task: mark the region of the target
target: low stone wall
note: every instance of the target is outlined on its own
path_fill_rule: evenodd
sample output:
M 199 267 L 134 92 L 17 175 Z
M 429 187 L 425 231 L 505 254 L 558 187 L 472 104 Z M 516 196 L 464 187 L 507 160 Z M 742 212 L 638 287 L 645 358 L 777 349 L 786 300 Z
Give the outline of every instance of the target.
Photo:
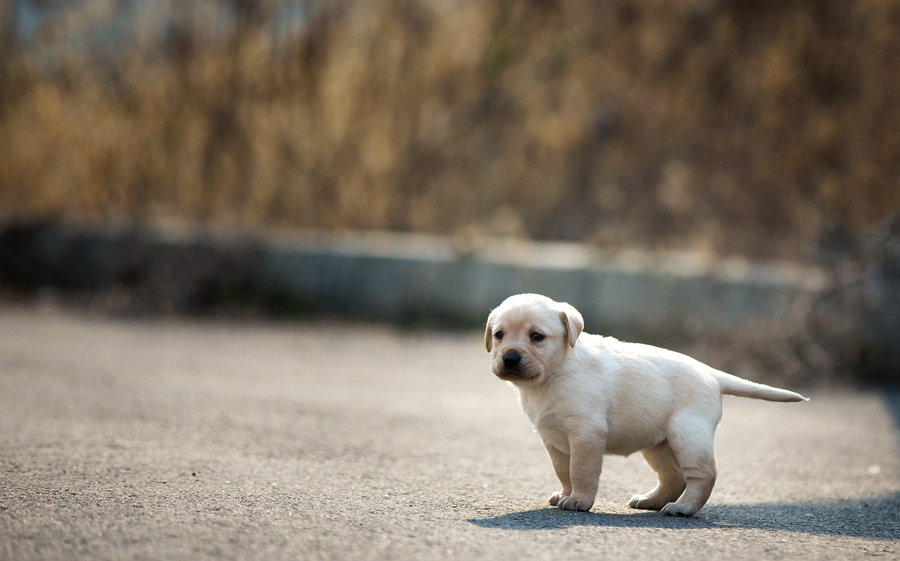
M 453 239 L 385 234 L 341 236 L 302 236 L 272 241 L 261 247 L 260 281 L 267 291 L 321 311 L 395 322 L 443 320 L 473 326 L 483 323 L 489 311 L 509 295 L 532 291 L 574 304 L 582 313 L 591 330 L 603 333 L 638 333 L 652 338 L 669 337 L 700 324 L 720 324 L 757 317 L 774 318 L 787 316 L 797 300 L 820 290 L 824 283 L 822 271 L 787 265 L 756 266 L 738 261 L 713 263 L 692 255 L 651 256 L 644 254 L 605 255 L 581 244 L 537 243 L 508 240 L 488 240 L 476 251 L 462 255 L 454 251 Z
M 691 254 L 652 255 L 635 251 L 609 255 L 579 244 L 525 242 L 517 240 L 487 239 L 462 253 L 450 238 L 380 233 L 332 235 L 317 233 L 257 236 L 147 229 L 139 230 L 48 223 L 8 226 L 0 236 L 0 282 L 14 289 L 31 290 L 47 287 L 71 291 L 127 292 L 130 306 L 143 310 L 201 311 L 216 305 L 250 304 L 280 315 L 328 315 L 396 323 L 420 323 L 475 327 L 481 325 L 491 309 L 512 293 L 535 292 L 572 303 L 582 312 L 591 331 L 603 333 L 632 333 L 658 339 L 689 331 L 698 325 L 726 324 L 751 318 L 776 318 L 788 316 L 797 301 L 822 290 L 826 278 L 820 270 L 789 265 L 754 265 L 740 261 L 713 261 Z

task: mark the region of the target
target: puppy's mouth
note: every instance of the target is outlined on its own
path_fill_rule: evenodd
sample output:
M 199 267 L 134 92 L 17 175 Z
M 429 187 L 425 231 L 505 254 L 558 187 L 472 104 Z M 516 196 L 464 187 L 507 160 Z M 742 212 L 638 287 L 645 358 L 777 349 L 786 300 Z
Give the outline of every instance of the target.
M 519 382 L 528 382 L 533 381 L 538 378 L 540 373 L 532 371 L 532 369 L 521 366 L 511 367 L 501 364 L 499 365 L 494 365 L 492 370 L 495 375 L 502 380 L 509 381 L 514 383 Z

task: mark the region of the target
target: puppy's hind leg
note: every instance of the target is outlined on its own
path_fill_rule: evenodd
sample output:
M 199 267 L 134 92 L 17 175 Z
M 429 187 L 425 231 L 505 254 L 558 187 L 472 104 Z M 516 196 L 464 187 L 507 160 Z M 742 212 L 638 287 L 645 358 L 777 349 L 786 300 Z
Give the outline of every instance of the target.
M 713 489 L 717 476 L 714 454 L 714 436 L 715 426 L 709 427 L 700 426 L 694 419 L 687 419 L 683 426 L 673 420 L 668 438 L 686 484 L 685 491 L 676 502 L 669 503 L 660 510 L 664 514 L 678 516 L 692 516 L 706 503 Z
M 646 462 L 657 474 L 659 481 L 656 487 L 646 494 L 633 496 L 627 505 L 632 508 L 651 510 L 661 510 L 665 505 L 678 499 L 686 488 L 686 483 L 682 475 L 682 471 L 677 461 L 674 453 L 668 441 L 664 441 L 656 446 L 643 450 L 642 454 Z

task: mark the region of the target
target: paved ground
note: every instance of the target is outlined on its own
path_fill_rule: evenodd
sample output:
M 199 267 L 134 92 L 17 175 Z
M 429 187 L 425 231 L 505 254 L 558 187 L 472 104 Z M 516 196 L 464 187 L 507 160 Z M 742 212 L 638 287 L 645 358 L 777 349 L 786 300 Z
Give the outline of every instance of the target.
M 509 388 L 491 376 L 480 333 L 460 335 L 335 324 L 287 325 L 99 319 L 73 313 L 0 308 L 0 559 L 555 559 L 560 558 L 855 559 L 873 556 L 900 558 L 900 435 L 891 414 L 900 411 L 899 399 L 875 393 L 813 393 L 810 403 L 774 404 L 728 397 L 716 444 L 720 477 L 709 504 L 694 519 L 675 519 L 622 507 L 631 494 L 651 488 L 654 478 L 639 456 L 607 459 L 598 500 L 591 513 L 561 512 L 544 504 L 556 485 L 550 463 Z

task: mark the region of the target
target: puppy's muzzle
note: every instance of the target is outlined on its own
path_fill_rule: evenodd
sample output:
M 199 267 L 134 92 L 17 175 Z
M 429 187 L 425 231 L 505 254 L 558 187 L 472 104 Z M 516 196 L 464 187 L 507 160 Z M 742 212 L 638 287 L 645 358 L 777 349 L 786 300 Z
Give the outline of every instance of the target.
M 498 362 L 495 365 L 495 374 L 502 379 L 513 381 L 530 379 L 535 375 L 529 363 L 523 357 L 519 351 L 515 349 L 505 351 Z
M 503 361 L 504 367 L 511 370 L 515 370 L 521 362 L 521 355 L 517 351 L 513 350 L 506 352 L 503 356 Z

